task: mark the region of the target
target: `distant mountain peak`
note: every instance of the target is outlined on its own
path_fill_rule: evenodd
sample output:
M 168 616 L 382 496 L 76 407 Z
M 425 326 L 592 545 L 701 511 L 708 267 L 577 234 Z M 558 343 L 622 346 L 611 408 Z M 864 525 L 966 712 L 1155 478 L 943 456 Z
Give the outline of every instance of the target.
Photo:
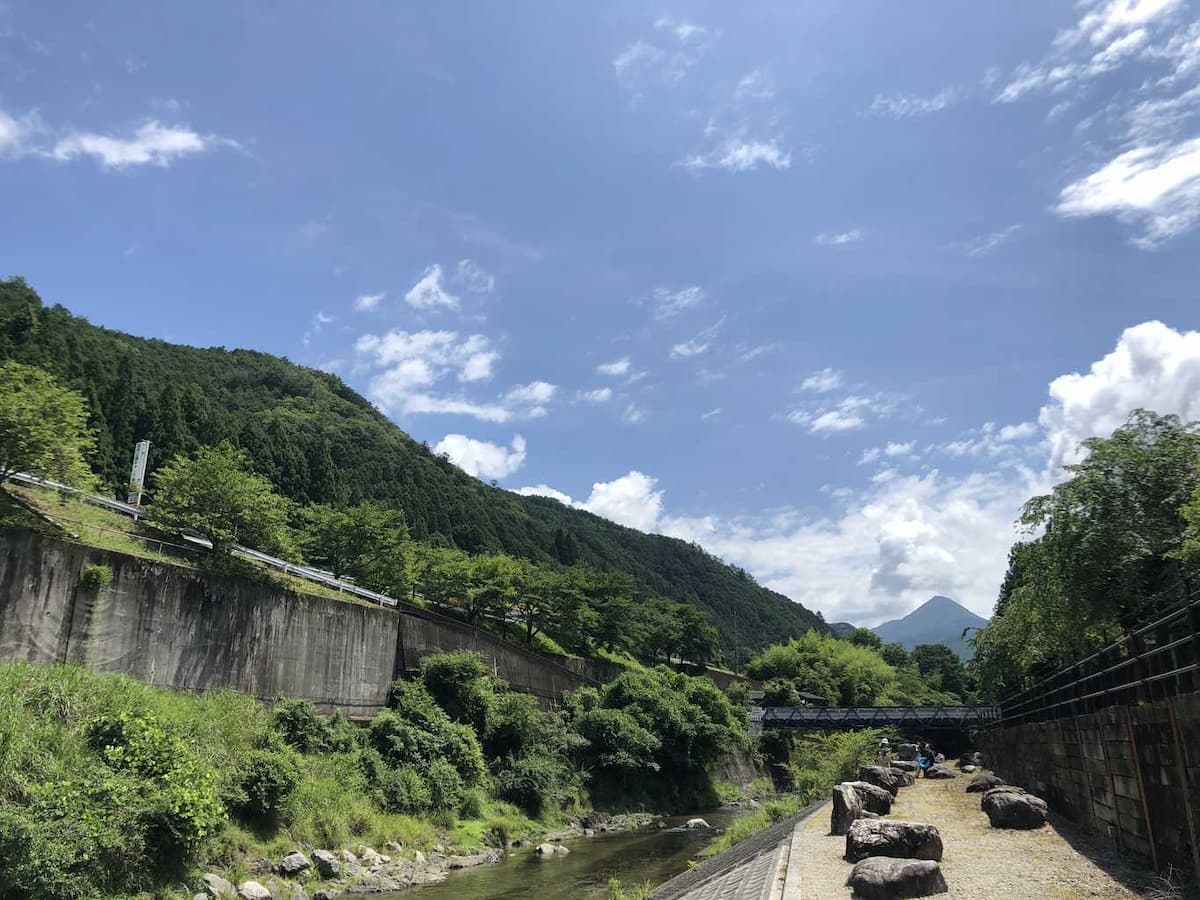
M 952 599 L 943 595 L 935 595 L 902 618 L 889 621 L 870 629 L 886 643 L 899 643 L 911 651 L 916 645 L 941 643 L 948 646 L 964 659 L 968 659 L 974 654 L 963 635 L 964 630 L 986 627 L 987 621 Z

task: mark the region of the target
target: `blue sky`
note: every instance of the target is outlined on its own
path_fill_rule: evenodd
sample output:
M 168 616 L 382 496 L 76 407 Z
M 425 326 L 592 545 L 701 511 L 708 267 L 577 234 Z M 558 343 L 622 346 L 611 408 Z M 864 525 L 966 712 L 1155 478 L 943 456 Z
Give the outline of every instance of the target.
M 943 592 L 986 614 L 993 603 L 1021 501 L 1053 483 L 1083 437 L 1110 432 L 1137 405 L 1200 419 L 1200 120 L 1200 5 L 1179 0 L 1089 0 L 1067 3 L 954 2 L 586 4 L 44 4 L 3 0 L 0 16 L 0 273 L 22 274 L 46 297 L 107 326 L 192 344 L 254 347 L 337 372 L 415 436 L 447 452 L 467 470 L 512 489 L 544 491 L 624 523 L 695 540 L 830 618 L 873 624 Z

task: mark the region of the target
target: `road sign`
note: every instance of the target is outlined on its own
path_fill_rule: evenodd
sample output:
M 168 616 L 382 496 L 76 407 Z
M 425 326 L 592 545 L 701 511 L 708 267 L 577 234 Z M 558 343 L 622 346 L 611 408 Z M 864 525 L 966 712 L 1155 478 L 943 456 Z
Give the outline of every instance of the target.
M 143 491 L 145 473 L 147 465 L 150 444 L 148 440 L 142 440 L 135 445 L 127 497 L 127 504 L 139 507 Z

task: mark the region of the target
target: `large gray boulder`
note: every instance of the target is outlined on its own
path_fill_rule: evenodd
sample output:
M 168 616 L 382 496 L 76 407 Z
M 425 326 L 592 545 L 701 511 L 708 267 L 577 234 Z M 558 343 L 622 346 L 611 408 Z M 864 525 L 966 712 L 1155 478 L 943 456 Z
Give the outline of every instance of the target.
M 860 769 L 859 780 L 888 790 L 894 797 L 898 792 L 900 786 L 890 769 L 879 766 L 867 766 Z
M 336 854 L 327 850 L 315 850 L 312 855 L 315 866 L 319 874 L 324 878 L 332 878 L 338 876 L 341 870 L 341 863 Z
M 232 883 L 219 875 L 212 873 L 207 873 L 201 877 L 202 890 L 210 897 L 226 900 L 235 896 L 235 889 Z
M 970 793 L 977 792 L 984 792 L 993 788 L 1006 785 L 1004 780 L 993 774 L 983 773 L 975 776 L 965 789 L 965 791 Z
M 918 764 L 914 761 L 902 759 L 892 761 L 891 769 L 898 769 L 915 774 L 918 770 Z
M 238 885 L 237 890 L 237 895 L 240 900 L 272 900 L 270 891 L 257 881 L 247 880 Z
M 946 893 L 948 889 L 937 862 L 929 860 L 899 859 L 873 857 L 857 862 L 848 879 L 847 886 L 852 888 L 853 896 L 865 900 L 898 900 L 902 898 L 916 898 Z
M 862 817 L 864 811 L 862 801 L 857 791 L 848 783 L 842 783 L 834 786 L 832 790 L 832 805 L 830 831 L 831 835 L 845 835 L 853 822 Z
M 948 779 L 955 778 L 956 774 L 949 768 L 941 764 L 935 764 L 928 769 L 925 774 L 925 778 L 942 779 Z
M 902 743 L 897 746 L 897 754 L 900 761 L 915 762 L 919 754 L 919 748 L 917 744 L 911 743 Z
M 940 833 L 934 825 L 882 819 L 869 820 L 861 819 L 851 823 L 846 835 L 845 860 L 852 862 L 875 856 L 941 861 L 943 849 Z
M 906 787 L 915 785 L 915 774 L 893 765 L 889 770 L 897 782 L 900 787 Z
M 1033 830 L 1040 828 L 1046 824 L 1048 811 L 1047 804 L 1041 798 L 1028 794 L 1001 793 L 994 796 L 985 811 L 993 828 Z
M 290 854 L 282 859 L 278 867 L 278 871 L 285 876 L 293 877 L 302 873 L 311 868 L 311 863 L 303 853 L 297 851 Z
M 880 815 L 885 815 L 890 813 L 894 799 L 893 793 L 876 785 L 862 781 L 842 783 L 853 789 L 858 794 L 864 810 Z
M 707 821 L 702 818 L 692 818 L 687 821 L 685 828 L 689 830 L 708 829 L 711 827 Z
M 980 806 L 982 811 L 987 812 L 988 808 L 991 804 L 993 798 L 1001 794 L 1015 794 L 1019 795 L 1027 793 L 1023 788 L 1013 785 L 1001 785 L 999 786 L 985 790 L 981 798 Z

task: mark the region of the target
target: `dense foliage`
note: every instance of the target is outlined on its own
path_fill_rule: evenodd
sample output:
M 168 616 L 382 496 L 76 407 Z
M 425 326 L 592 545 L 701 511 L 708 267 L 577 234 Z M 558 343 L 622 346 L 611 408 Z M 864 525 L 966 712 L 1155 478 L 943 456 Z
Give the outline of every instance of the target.
M 0 483 L 19 472 L 34 474 L 72 485 L 89 486 L 94 480 L 87 459 L 93 451 L 95 441 L 88 424 L 88 411 L 84 398 L 74 391 L 61 387 L 43 370 L 11 361 L 0 362 Z
M 882 645 L 877 637 L 865 629 L 856 629 L 847 641 L 811 632 L 796 640 L 769 647 L 747 664 L 747 674 L 764 682 L 764 706 L 791 706 L 809 702 L 821 702 L 837 706 L 935 705 L 962 703 L 971 689 L 966 670 L 955 654 L 943 645 L 920 645 L 910 654 L 898 644 Z
M 1034 671 L 1070 664 L 1195 593 L 1197 570 L 1197 528 L 1200 518 L 1200 426 L 1139 409 L 1109 438 L 1085 441 L 1086 459 L 1068 468 L 1069 478 L 1025 505 L 1022 518 L 1030 537 L 1012 547 L 993 622 L 974 639 L 980 682 L 994 692 L 1027 684 Z
M 369 500 L 403 512 L 413 538 L 477 554 L 491 551 L 543 563 L 584 564 L 633 577 L 629 599 L 637 605 L 664 595 L 709 613 L 727 650 L 738 644 L 753 648 L 824 625 L 812 612 L 757 584 L 746 571 L 725 565 L 694 544 L 626 528 L 547 498 L 519 496 L 476 480 L 405 434 L 335 376 L 302 367 L 263 353 L 194 348 L 143 339 L 97 327 L 57 306 L 47 308 L 22 279 L 0 280 L 0 358 L 40 367 L 85 398 L 97 440 L 93 463 L 111 490 L 124 490 L 136 439 L 151 441 L 149 488 L 156 488 L 157 467 L 176 456 L 228 441 L 247 454 L 254 469 L 293 503 L 353 506 Z

